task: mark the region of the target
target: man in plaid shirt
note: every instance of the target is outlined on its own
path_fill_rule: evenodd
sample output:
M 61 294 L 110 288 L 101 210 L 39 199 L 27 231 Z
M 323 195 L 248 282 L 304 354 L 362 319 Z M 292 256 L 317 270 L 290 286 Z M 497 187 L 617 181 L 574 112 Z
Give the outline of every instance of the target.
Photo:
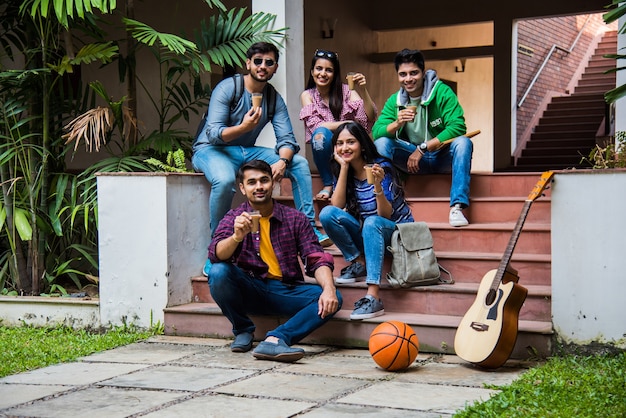
M 272 195 L 274 184 L 270 165 L 263 160 L 253 160 L 241 166 L 237 176 L 241 192 L 248 200 L 227 213 L 218 225 L 209 248 L 209 259 L 213 264 L 210 271 L 209 284 L 212 296 L 232 325 L 235 339 L 231 346 L 232 352 L 246 352 L 252 349 L 255 327 L 248 314 L 276 315 L 290 317 L 287 321 L 268 333 L 252 353 L 258 359 L 292 362 L 304 357 L 304 350 L 292 346 L 329 320 L 341 307 L 342 299 L 334 284 L 332 272 L 334 266 L 332 256 L 323 250 L 308 219 L 302 212 L 274 201 Z M 253 233 L 253 221 L 250 213 L 255 210 L 260 212 L 259 229 Z M 317 283 L 305 282 L 299 258 L 301 258 L 307 275 L 315 278 Z

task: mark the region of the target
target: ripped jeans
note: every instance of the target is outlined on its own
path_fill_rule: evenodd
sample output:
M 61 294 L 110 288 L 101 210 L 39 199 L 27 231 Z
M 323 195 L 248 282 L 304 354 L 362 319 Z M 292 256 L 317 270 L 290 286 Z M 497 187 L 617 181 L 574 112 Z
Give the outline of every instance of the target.
M 330 163 L 333 152 L 332 140 L 333 132 L 327 128 L 323 127 L 319 127 L 313 132 L 310 143 L 312 148 L 312 153 L 314 161 L 318 169 L 320 177 L 324 186 L 333 186 L 333 176 L 330 167 Z

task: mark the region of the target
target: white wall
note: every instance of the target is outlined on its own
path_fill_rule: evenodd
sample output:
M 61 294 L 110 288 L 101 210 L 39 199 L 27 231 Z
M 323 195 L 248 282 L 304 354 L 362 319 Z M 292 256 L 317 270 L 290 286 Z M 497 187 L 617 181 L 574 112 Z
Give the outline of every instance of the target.
M 626 292 L 626 259 L 623 246 L 624 236 L 623 210 L 626 205 L 626 170 L 580 170 L 559 172 L 555 175 L 551 193 L 552 243 L 552 313 L 554 329 L 562 342 L 584 345 L 592 342 L 611 343 L 626 349 L 626 304 L 623 297 Z
M 102 325 L 135 324 L 142 327 L 148 327 L 164 320 L 163 308 L 192 302 L 191 278 L 199 276 L 207 256 L 209 215 L 208 199 L 210 187 L 204 176 L 198 174 L 136 173 L 131 175 L 119 174 L 103 174 L 98 177 L 100 296 L 100 313 Z

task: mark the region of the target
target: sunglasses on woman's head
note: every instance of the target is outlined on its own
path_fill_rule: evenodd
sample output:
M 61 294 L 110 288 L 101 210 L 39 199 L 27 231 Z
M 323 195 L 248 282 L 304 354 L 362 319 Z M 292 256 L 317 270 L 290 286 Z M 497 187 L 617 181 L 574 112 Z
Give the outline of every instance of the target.
M 323 50 L 317 49 L 315 52 L 315 56 L 329 59 L 334 60 L 338 59 L 338 54 L 334 52 L 330 51 Z
M 265 60 L 265 65 L 268 67 L 273 67 L 275 63 L 276 62 L 272 59 L 267 59 L 263 60 L 262 58 L 255 58 L 252 61 L 256 66 L 260 66 Z

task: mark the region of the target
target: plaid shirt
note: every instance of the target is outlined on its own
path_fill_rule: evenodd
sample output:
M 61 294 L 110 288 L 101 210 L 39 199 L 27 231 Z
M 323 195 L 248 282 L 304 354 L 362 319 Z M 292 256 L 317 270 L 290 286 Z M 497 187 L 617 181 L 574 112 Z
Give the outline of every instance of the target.
M 316 269 L 323 266 L 328 266 L 333 270 L 334 266 L 332 256 L 324 251 L 317 238 L 309 221 L 302 212 L 274 201 L 274 209 L 270 221 L 270 235 L 273 248 L 278 260 L 283 276 L 284 283 L 304 282 L 304 278 L 298 255 L 302 258 L 306 274 L 312 278 Z M 216 255 L 216 246 L 221 240 L 230 238 L 234 232 L 234 219 L 244 211 L 249 212 L 253 210 L 248 202 L 244 202 L 236 208 L 229 211 L 220 222 L 209 246 L 209 258 L 213 263 L 222 262 L 231 262 L 247 273 L 256 277 L 266 278 L 269 266 L 260 258 L 260 249 L 259 234 L 247 234 L 229 260 L 219 260 Z
M 324 122 L 334 122 L 335 119 L 328 105 L 322 99 L 316 87 L 308 90 L 312 98 L 313 103 L 307 105 L 302 108 L 299 115 L 300 119 L 304 121 L 306 143 L 310 142 L 313 132 Z M 350 101 L 350 91 L 347 84 L 343 84 L 343 94 L 342 109 L 340 117 L 340 121 L 354 121 L 360 124 L 370 133 L 374 122 L 369 120 L 365 111 L 363 98 L 356 101 Z

